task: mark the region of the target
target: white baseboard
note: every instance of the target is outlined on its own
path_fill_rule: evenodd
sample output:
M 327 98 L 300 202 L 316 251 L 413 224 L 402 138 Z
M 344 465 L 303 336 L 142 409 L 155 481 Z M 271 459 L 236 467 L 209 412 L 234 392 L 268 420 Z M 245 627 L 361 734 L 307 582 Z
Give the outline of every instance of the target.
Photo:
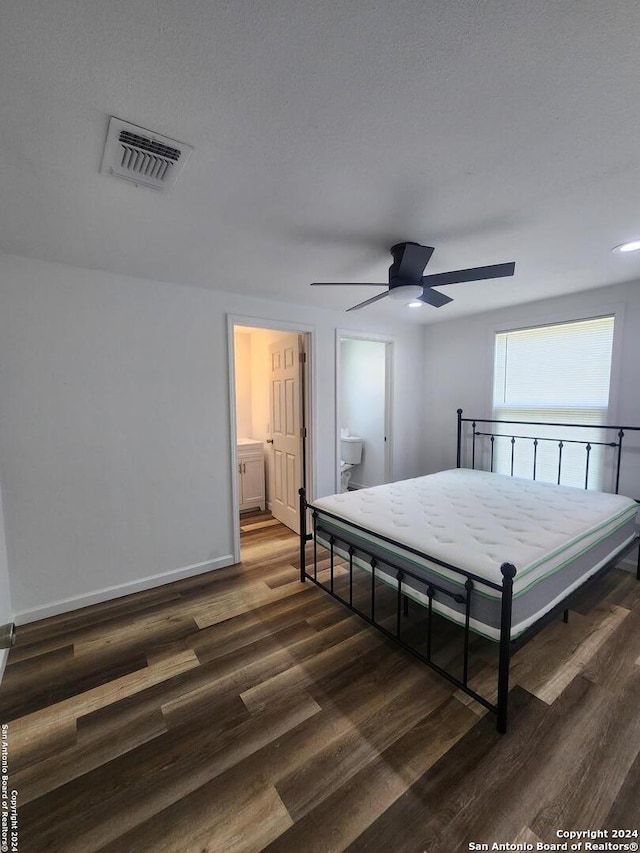
M 52 602 L 32 609 L 19 611 L 15 614 L 14 621 L 16 625 L 24 624 L 79 609 L 94 604 L 129 595 L 133 593 L 150 589 L 179 580 L 231 565 L 235 562 L 233 555 L 229 554 L 215 559 L 191 565 L 159 574 L 146 577 L 141 579 Z
M 0 652 L 0 684 L 1 684 L 5 669 L 9 653 L 9 649 L 2 649 Z
M 142 591 L 225 567 L 235 563 L 233 555 L 229 554 L 212 560 L 194 564 L 184 567 L 115 586 L 105 588 L 89 593 L 60 600 L 35 608 L 17 612 L 13 620 L 16 625 L 26 624 L 34 621 L 68 612 L 88 606 Z M 619 564 L 619 568 L 632 572 L 636 572 L 637 561 L 626 559 Z M 6 663 L 9 650 L 0 650 L 0 682 Z

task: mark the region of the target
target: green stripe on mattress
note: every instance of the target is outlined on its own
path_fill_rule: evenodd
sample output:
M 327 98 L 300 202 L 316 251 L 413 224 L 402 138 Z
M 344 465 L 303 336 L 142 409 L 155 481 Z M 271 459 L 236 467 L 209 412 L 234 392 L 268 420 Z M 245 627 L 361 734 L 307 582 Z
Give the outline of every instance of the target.
M 514 588 L 513 598 L 517 599 L 533 586 L 556 573 L 616 532 L 624 526 L 637 511 L 636 506 L 631 506 L 611 518 L 606 522 L 593 528 L 586 534 L 576 537 L 572 541 L 573 546 L 590 535 L 596 530 L 601 529 L 622 515 L 627 515 L 615 527 L 608 529 L 605 534 L 587 545 L 581 550 L 539 575 L 524 587 Z M 420 559 L 409 553 L 402 551 L 402 544 L 389 547 L 389 543 L 381 544 L 375 541 L 375 533 L 356 531 L 356 535 L 361 539 L 376 546 L 381 555 L 387 554 L 389 558 L 400 557 L 415 565 L 417 569 L 427 569 L 440 578 L 462 585 L 454 570 L 445 569 L 425 558 L 420 562 L 416 561 Z M 487 599 L 496 599 L 500 597 L 500 591 L 476 585 L 473 592 Z M 541 560 L 522 571 L 517 568 L 516 581 L 528 574 L 536 565 L 540 565 L 546 560 Z M 339 529 L 345 531 L 350 529 L 342 524 L 331 519 L 330 523 Z M 568 548 L 561 548 L 555 551 L 555 555 Z M 461 566 L 461 572 L 466 571 Z M 470 569 L 471 573 L 478 574 Z
M 630 505 L 601 523 L 591 528 L 587 531 L 575 537 L 539 559 L 518 571 L 519 576 L 523 577 L 546 562 L 551 560 L 563 551 L 572 547 L 587 537 L 592 535 L 606 526 L 614 522 L 622 516 L 628 516 L 623 519 L 622 524 L 626 523 L 632 515 L 636 514 L 638 510 L 637 505 Z M 615 532 L 621 525 L 618 526 L 609 531 L 609 533 Z M 598 539 L 592 544 L 596 544 L 602 539 Z

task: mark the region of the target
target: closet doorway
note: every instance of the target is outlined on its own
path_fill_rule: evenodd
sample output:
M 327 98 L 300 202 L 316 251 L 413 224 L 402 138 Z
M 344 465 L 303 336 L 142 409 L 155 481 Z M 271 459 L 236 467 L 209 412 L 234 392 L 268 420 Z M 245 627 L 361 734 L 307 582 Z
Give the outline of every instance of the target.
M 379 485 L 392 481 L 392 411 L 393 339 L 368 333 L 338 331 L 336 338 L 336 458 L 338 463 L 336 474 L 336 491 L 340 492 Z
M 312 336 L 310 330 L 276 325 L 240 318 L 229 318 L 231 429 L 231 455 L 234 475 L 233 484 L 234 545 L 236 560 L 240 560 L 240 525 L 251 524 L 251 513 L 269 512 L 274 521 L 282 523 L 295 532 L 299 532 L 299 487 L 304 486 L 309 492 L 311 479 L 311 403 L 310 371 Z

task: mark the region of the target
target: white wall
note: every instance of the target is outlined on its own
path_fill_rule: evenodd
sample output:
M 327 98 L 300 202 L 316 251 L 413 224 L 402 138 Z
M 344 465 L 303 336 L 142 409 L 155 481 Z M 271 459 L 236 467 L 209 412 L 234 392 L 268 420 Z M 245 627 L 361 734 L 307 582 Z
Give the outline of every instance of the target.
M 614 370 L 612 375 L 610 421 L 626 425 L 640 425 L 640 288 L 637 283 L 628 283 L 538 302 L 426 327 L 423 388 L 425 407 L 425 447 L 427 472 L 455 467 L 456 437 L 456 408 L 462 407 L 466 417 L 491 417 L 491 387 L 493 364 L 493 336 L 496 330 L 601 315 L 617 310 L 614 346 Z M 625 455 L 621 492 L 640 499 L 640 435 L 629 433 L 625 439 L 629 449 Z
M 2 494 L 2 489 L 0 483 L 0 625 L 4 625 L 13 621 L 13 613 L 9 582 L 9 577 L 5 533 Z M 8 649 L 0 650 L 0 681 L 1 681 L 9 651 Z
M 236 433 L 238 438 L 252 438 L 252 348 L 251 335 L 246 332 L 236 330 L 234 337 L 235 353 L 235 382 L 236 404 Z
M 386 346 L 385 342 L 343 339 L 340 343 L 341 352 L 340 361 L 340 428 L 347 428 L 353 434 L 363 438 L 363 452 L 361 464 L 352 469 L 351 485 L 358 487 L 369 487 L 385 483 L 385 378 Z
M 272 343 L 282 337 L 282 332 L 270 329 L 255 329 L 251 331 L 252 354 L 251 364 L 252 374 L 252 436 L 263 441 L 270 437 L 272 433 L 270 396 L 271 362 L 269 348 Z
M 335 331 L 344 325 L 344 314 L 189 287 L 126 277 L 0 254 L 0 454 L 12 602 L 17 621 L 26 621 L 230 562 L 233 548 L 227 331 L 226 315 L 314 325 L 314 385 L 317 401 L 314 417 L 316 495 L 335 492 Z M 415 409 L 415 389 L 421 381 L 422 329 L 416 326 L 369 327 L 366 316 L 352 319 L 352 328 L 396 336 L 396 384 L 395 475 L 400 478 L 422 473 L 422 435 Z
M 234 336 L 235 346 L 236 431 L 238 438 L 253 438 L 263 442 L 265 463 L 265 486 L 268 504 L 271 500 L 270 489 L 273 480 L 272 474 L 273 460 L 271 446 L 265 442 L 271 437 L 270 388 L 270 362 L 269 345 L 282 336 L 282 332 L 271 329 L 236 327 Z

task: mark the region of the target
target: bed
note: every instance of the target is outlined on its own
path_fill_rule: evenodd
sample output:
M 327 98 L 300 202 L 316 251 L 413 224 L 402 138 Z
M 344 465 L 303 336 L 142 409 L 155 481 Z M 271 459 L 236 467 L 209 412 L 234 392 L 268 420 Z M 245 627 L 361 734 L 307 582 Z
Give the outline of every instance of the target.
M 301 489 L 300 579 L 313 581 L 496 715 L 498 731 L 506 733 L 508 717 L 509 666 L 511 655 L 552 618 L 563 612 L 566 622 L 571 599 L 582 587 L 616 564 L 638 544 L 637 501 L 619 494 L 623 435 L 636 427 L 603 427 L 601 446 L 612 448 L 615 485 L 613 494 L 536 480 L 536 453 L 540 441 L 558 442 L 560 459 L 558 478 L 560 482 L 564 440 L 550 437 L 548 428 L 543 439 L 525 436 L 533 445 L 533 479 L 525 479 L 509 474 L 493 473 L 495 439 L 506 438 L 513 449 L 515 422 L 465 419 L 458 409 L 457 468 L 432 475 L 322 498 L 308 505 Z M 498 655 L 496 700 L 480 694 L 470 678 L 471 654 L 478 637 L 496 646 Z M 433 654 L 444 625 L 460 634 L 459 667 L 454 672 Z M 478 470 L 477 463 L 482 456 L 476 442 L 489 441 L 489 471 Z M 425 621 L 418 642 L 409 621 L 410 606 Z M 464 428 L 469 425 L 471 468 L 462 467 Z M 595 443 L 592 431 L 584 442 L 588 485 L 589 456 Z M 306 542 L 313 540 L 312 565 L 307 569 Z M 312 532 L 307 532 L 307 510 L 311 516 Z M 533 429 L 554 424 L 525 425 Z M 614 429 L 615 440 L 606 437 Z M 640 580 L 640 552 L 637 573 Z

